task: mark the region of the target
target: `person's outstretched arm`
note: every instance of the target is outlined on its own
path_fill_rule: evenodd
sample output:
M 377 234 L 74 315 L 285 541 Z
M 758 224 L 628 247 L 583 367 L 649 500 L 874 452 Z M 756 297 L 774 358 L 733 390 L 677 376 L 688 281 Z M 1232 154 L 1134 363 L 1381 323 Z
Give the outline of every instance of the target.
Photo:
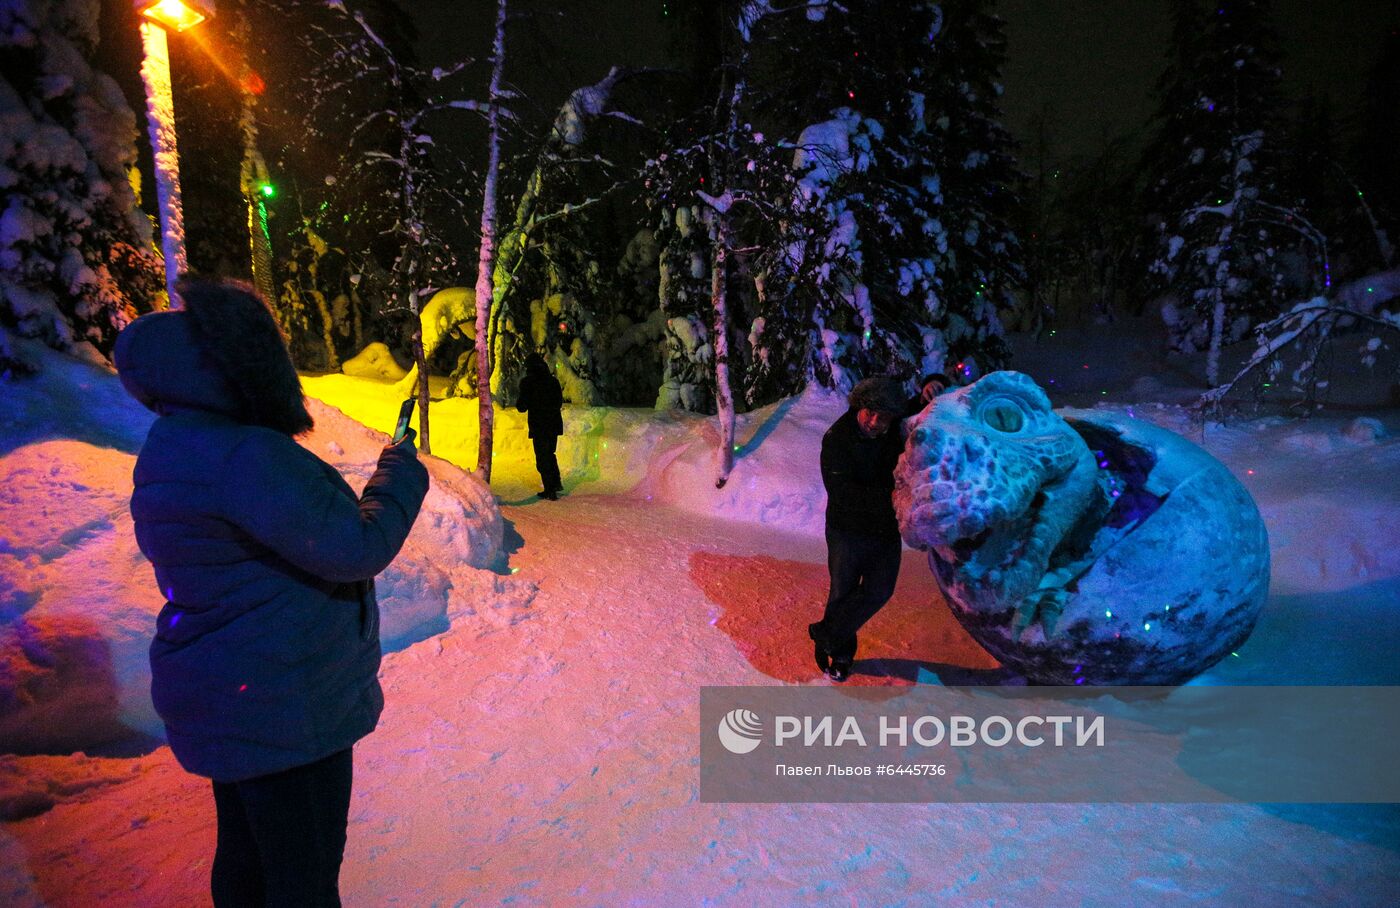
M 290 438 L 270 430 L 257 432 L 236 447 L 223 468 L 225 477 L 221 490 L 228 519 L 287 562 L 327 581 L 342 582 L 371 579 L 387 567 L 400 550 L 415 520 L 428 487 L 428 474 L 411 442 L 387 446 L 357 503 L 326 473 L 328 467 Z

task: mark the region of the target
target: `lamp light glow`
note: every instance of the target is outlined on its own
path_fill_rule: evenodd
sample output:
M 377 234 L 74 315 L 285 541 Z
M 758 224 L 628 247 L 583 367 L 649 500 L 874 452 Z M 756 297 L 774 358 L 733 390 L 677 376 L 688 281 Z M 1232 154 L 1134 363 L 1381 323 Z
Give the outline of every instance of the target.
M 213 4 L 209 2 L 176 0 L 136 0 L 135 5 L 138 14 L 157 23 L 174 32 L 183 32 L 203 22 L 213 15 Z

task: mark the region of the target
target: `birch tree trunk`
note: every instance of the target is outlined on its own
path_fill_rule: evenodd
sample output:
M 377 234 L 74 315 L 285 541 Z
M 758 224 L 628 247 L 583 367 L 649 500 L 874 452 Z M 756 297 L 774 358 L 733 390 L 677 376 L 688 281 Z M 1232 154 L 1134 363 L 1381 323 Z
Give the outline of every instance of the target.
M 1206 378 L 1208 386 L 1214 389 L 1219 383 L 1219 367 L 1226 317 L 1226 305 L 1222 289 L 1218 286 L 1211 291 L 1215 299 L 1212 312 L 1207 361 Z
M 734 464 L 735 412 L 729 376 L 729 359 L 726 267 L 730 241 L 727 212 L 713 212 L 712 298 L 713 316 L 713 351 L 715 367 L 717 416 L 720 437 L 717 464 L 716 488 L 723 488 L 731 474 Z
M 412 137 L 404 129 L 400 134 L 400 159 L 403 163 L 401 190 L 401 216 L 407 229 L 410 247 L 400 251 L 398 265 L 403 298 L 413 317 L 414 328 L 411 339 L 417 371 L 417 391 L 420 427 L 419 450 L 430 454 L 429 381 L 427 363 L 422 341 L 421 298 L 418 293 L 417 253 L 422 241 L 422 225 L 417 216 L 415 197 L 416 186 L 412 170 L 408 165 Z M 399 90 L 400 104 L 402 108 L 402 85 L 395 85 Z
M 493 306 L 493 272 L 496 250 L 498 173 L 500 158 L 500 106 L 505 52 L 504 41 L 507 0 L 498 0 L 488 101 L 488 161 L 483 197 L 480 250 L 476 286 L 476 325 L 475 336 L 479 417 L 479 440 L 477 472 L 489 486 L 491 476 L 494 422 L 493 401 L 491 387 L 492 361 L 490 317 Z
M 750 3 L 741 14 L 740 30 L 743 37 L 742 48 L 728 102 L 724 135 L 711 157 L 722 202 L 717 206 L 711 201 L 712 274 L 713 346 L 715 373 L 715 392 L 720 449 L 717 453 L 716 488 L 722 488 L 726 484 L 734 465 L 735 412 L 729 374 L 729 360 L 726 268 L 730 241 L 729 210 L 733 203 L 729 184 L 734 162 L 734 137 L 738 128 L 739 110 L 746 88 L 749 28 L 763 13 L 761 8 Z
M 417 392 L 420 427 L 418 446 L 423 453 L 431 454 L 429 423 L 428 413 L 429 409 L 429 392 L 428 373 L 425 354 L 422 342 L 421 320 L 420 328 L 411 335 L 412 349 L 418 373 Z

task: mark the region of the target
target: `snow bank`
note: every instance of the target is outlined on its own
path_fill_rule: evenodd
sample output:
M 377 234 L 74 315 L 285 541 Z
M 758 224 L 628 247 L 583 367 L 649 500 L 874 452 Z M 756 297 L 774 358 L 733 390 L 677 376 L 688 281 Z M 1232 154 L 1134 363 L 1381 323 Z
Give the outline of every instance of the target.
M 737 417 L 735 466 L 724 488 L 715 488 L 718 429 L 713 418 L 696 420 L 682 438 L 665 450 L 655 451 L 637 492 L 678 509 L 808 534 L 823 533 L 826 497 L 820 473 L 820 446 L 823 433 L 847 408 L 844 396 L 816 390 Z
M 447 629 L 450 614 L 472 614 L 470 599 L 481 591 L 475 575 L 498 564 L 503 552 L 504 523 L 494 497 L 480 480 L 439 457 L 423 456 L 432 481 L 418 518 L 400 554 L 378 579 L 377 588 L 382 615 L 381 636 L 387 650 L 397 649 Z M 301 443 L 338 469 L 358 492 L 371 477 L 386 436 L 359 423 L 333 407 L 312 398 L 307 401 L 317 426 Z
M 1047 386 L 1053 402 L 1097 406 L 1160 425 L 1201 445 L 1228 465 L 1258 503 L 1271 537 L 1273 589 L 1280 594 L 1335 592 L 1350 585 L 1400 577 L 1400 550 L 1378 540 L 1400 538 L 1400 496 L 1391 491 L 1400 462 L 1400 416 L 1384 411 L 1378 416 L 1315 417 L 1306 421 L 1272 417 L 1205 426 L 1195 411 L 1177 402 L 1198 396 L 1168 370 L 1151 386 L 1170 402 L 1122 402 L 1132 388 L 1140 392 L 1149 386 L 1148 378 L 1132 372 L 1130 364 L 1089 358 L 1076 344 L 1054 355 L 1039 354 L 1040 374 L 1061 380 Z M 718 431 L 713 418 L 677 411 L 567 406 L 558 456 L 567 494 L 620 494 L 684 511 L 812 535 L 821 534 L 826 500 L 818 465 L 823 431 L 846 409 L 843 396 L 812 391 L 737 417 L 736 467 L 724 489 L 713 487 Z M 497 412 L 493 486 L 506 503 L 520 503 L 539 488 L 523 415 L 508 408 Z M 349 414 L 389 432 L 398 400 L 391 385 L 339 376 L 306 379 L 307 391 L 334 401 Z M 455 398 L 432 403 L 434 451 L 467 468 L 476 464 L 476 401 Z

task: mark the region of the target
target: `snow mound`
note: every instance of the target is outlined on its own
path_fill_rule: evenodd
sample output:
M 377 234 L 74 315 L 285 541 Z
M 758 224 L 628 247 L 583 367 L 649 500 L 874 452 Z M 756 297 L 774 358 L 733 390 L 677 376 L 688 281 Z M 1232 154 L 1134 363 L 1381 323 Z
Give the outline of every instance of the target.
M 79 441 L 61 439 L 22 446 L 0 457 L 0 655 L 0 753 L 62 753 L 83 749 L 102 749 L 130 739 L 160 735 L 163 731 L 150 703 L 146 653 L 159 602 L 147 564 L 137 548 L 127 505 L 131 490 L 132 455 Z
M 820 440 L 825 431 L 846 409 L 845 397 L 816 389 L 745 414 L 737 415 L 735 465 L 724 488 L 715 488 L 718 429 L 712 417 L 689 424 L 683 440 L 669 449 L 653 450 L 646 474 L 637 491 L 647 497 L 683 510 L 808 534 L 819 534 L 823 531 L 826 497 L 820 473 Z
M 137 453 L 155 416 L 126 394 L 110 365 L 56 353 L 37 341 L 9 336 L 8 341 L 15 352 L 36 366 L 35 374 L 20 377 L 0 378 L 0 454 L 24 444 L 54 438 L 79 439 L 133 454 Z
M 1282 439 L 1281 444 L 1284 448 L 1298 452 L 1306 452 L 1326 456 L 1375 445 L 1387 439 L 1387 433 L 1382 423 L 1374 418 L 1362 417 L 1353 420 L 1341 429 L 1327 428 L 1312 431 L 1304 430 L 1295 431 Z
M 381 634 L 386 649 L 397 649 L 447 629 L 450 614 L 469 611 L 462 601 L 466 590 L 478 591 L 481 585 L 473 575 L 500 563 L 503 551 L 504 523 L 493 494 L 478 478 L 447 461 L 430 455 L 420 455 L 431 476 L 431 484 L 416 523 L 397 559 L 378 577 L 377 588 L 381 611 Z M 309 397 L 308 407 L 317 425 L 302 441 L 305 446 L 337 468 L 359 493 L 372 474 L 380 452 L 389 439 L 383 434 L 361 424 L 329 405 Z
M 1358 417 L 1346 426 L 1342 434 L 1354 444 L 1363 446 L 1374 444 L 1388 438 L 1388 433 L 1384 426 L 1378 419 L 1371 417 Z
M 408 373 L 393 358 L 386 344 L 379 342 L 374 342 L 368 345 L 355 356 L 344 363 L 341 372 L 351 376 L 396 382 L 402 380 Z

